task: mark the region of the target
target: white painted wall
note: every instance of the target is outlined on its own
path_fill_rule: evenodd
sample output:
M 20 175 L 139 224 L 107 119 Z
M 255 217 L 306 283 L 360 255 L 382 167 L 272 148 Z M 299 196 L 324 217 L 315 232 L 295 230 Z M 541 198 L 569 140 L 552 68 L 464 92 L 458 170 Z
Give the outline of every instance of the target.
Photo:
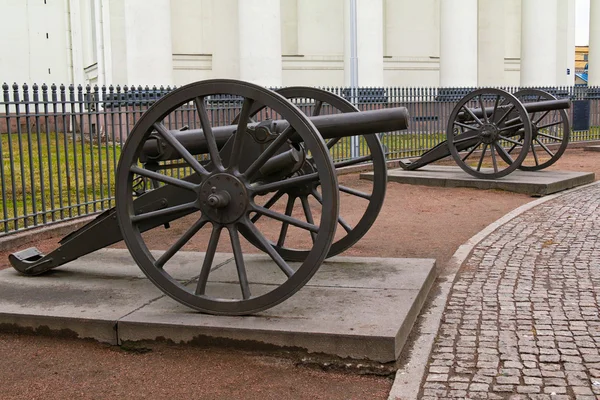
M 171 0 L 171 17 L 174 84 L 178 85 L 211 78 L 212 74 L 212 67 L 213 35 L 219 35 L 213 24 L 212 8 L 209 0 Z
M 562 0 L 557 3 L 558 8 L 557 13 L 557 42 L 556 46 L 557 50 L 556 71 L 556 84 L 563 86 L 570 86 L 574 85 L 575 79 L 575 53 L 573 50 L 575 47 L 575 0 Z
M 521 86 L 556 86 L 557 68 L 557 33 L 556 29 L 540 29 L 540 27 L 557 26 L 558 16 L 558 7 L 557 0 L 522 0 L 521 43 Z
M 389 86 L 439 86 L 439 41 L 440 37 L 439 18 L 440 0 L 386 0 L 384 4 L 384 16 L 385 20 L 384 29 L 384 85 Z
M 240 79 L 249 82 L 268 87 L 280 87 L 282 83 L 282 59 L 281 30 L 280 19 L 281 15 L 280 6 L 280 0 L 239 0 L 238 5 L 238 14 L 239 36 L 238 41 L 239 45 Z
M 126 55 L 127 75 L 127 83 L 138 85 L 173 85 L 173 73 L 171 29 L 171 22 L 170 15 L 171 7 L 170 0 L 128 0 L 124 2 L 125 22 L 125 37 L 127 49 Z
M 43 0 L 0 0 L 0 14 L 3 18 L 0 28 L 0 82 L 24 84 L 59 82 L 70 83 L 72 73 L 69 69 L 72 64 L 68 50 L 70 46 L 68 39 L 70 35 L 67 10 L 65 0 L 47 0 L 45 4 Z
M 269 85 L 341 86 L 345 84 L 345 11 L 348 0 L 45 0 L 0 0 L 0 15 L 7 16 L 0 25 L 0 82 L 29 82 L 141 84 L 181 84 L 209 78 L 245 78 Z M 444 58 L 452 63 L 453 74 L 475 75 L 475 85 L 490 85 L 549 84 L 571 84 L 573 78 L 566 76 L 566 69 L 573 63 L 572 38 L 572 0 L 359 0 L 359 17 L 367 27 L 359 32 L 359 45 L 363 54 L 359 84 L 366 86 L 439 86 L 444 72 L 440 70 L 441 40 L 452 44 L 452 37 L 459 37 Z M 479 24 L 444 24 L 439 12 L 454 3 L 458 14 L 468 17 L 474 8 L 466 3 L 477 3 L 475 19 Z M 600 56 L 600 40 L 597 21 L 591 24 L 590 79 L 600 79 L 600 61 L 592 61 Z M 555 29 L 551 29 L 552 11 L 549 3 L 557 4 Z M 592 2 L 592 19 L 598 12 L 598 2 Z M 475 35 L 459 33 L 472 28 L 478 25 Z M 466 84 L 470 82 L 460 78 L 445 83 Z M 477 38 L 474 47 L 462 42 Z M 524 64 L 530 66 L 523 69 L 520 62 L 522 51 Z M 441 26 L 451 26 L 444 32 Z
M 588 63 L 589 67 L 588 71 L 589 77 L 588 84 L 591 86 L 600 86 L 600 2 L 597 0 L 591 2 L 590 13 L 589 56 Z
M 383 66 L 384 45 L 383 40 L 383 0 L 356 0 L 357 47 L 358 69 L 358 87 L 380 87 L 384 85 Z M 346 86 L 349 86 L 351 82 L 350 65 L 351 59 L 350 42 L 350 2 L 346 1 L 344 5 L 344 27 L 345 31 L 344 40 L 345 44 L 344 51 L 344 81 Z
M 505 84 L 505 35 L 502 34 L 504 30 L 505 20 L 505 2 L 501 0 L 478 0 L 478 51 L 477 84 L 482 87 L 499 86 Z
M 440 4 L 440 87 L 477 87 L 478 69 L 478 23 L 478 0 L 442 0 Z
M 222 0 L 216 1 L 212 0 L 210 4 L 211 8 L 213 25 L 218 31 L 218 41 L 215 37 L 215 41 L 212 51 L 212 78 L 220 78 L 239 79 L 239 28 L 237 16 L 238 16 L 238 0 Z

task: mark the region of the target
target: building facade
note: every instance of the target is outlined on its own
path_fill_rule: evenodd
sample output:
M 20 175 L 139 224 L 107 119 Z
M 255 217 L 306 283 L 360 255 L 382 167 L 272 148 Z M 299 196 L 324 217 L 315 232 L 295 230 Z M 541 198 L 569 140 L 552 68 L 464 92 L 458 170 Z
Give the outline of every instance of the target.
M 1 26 L 0 81 L 24 83 L 59 82 L 80 84 L 179 85 L 203 79 L 220 78 L 243 79 L 267 86 L 346 86 L 350 84 L 351 62 L 357 65 L 359 86 L 529 86 L 573 85 L 575 76 L 575 0 L 181 0 L 0 0 L 0 12 L 5 18 Z M 590 84 L 600 79 L 600 4 L 593 0 L 590 15 Z M 356 41 L 351 40 L 352 24 L 356 27 Z

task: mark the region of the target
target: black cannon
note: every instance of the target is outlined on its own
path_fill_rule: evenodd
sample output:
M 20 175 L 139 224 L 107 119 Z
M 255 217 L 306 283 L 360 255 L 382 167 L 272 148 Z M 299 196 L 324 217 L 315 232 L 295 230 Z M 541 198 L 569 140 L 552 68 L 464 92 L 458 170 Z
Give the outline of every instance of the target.
M 41 274 L 84 255 L 123 240 L 135 261 L 152 282 L 168 295 L 183 304 L 206 313 L 233 315 L 254 313 L 279 304 L 304 286 L 326 258 L 339 254 L 360 240 L 373 224 L 383 204 L 387 179 L 386 160 L 377 133 L 407 129 L 408 111 L 402 107 L 361 112 L 345 99 L 318 89 L 294 87 L 275 92 L 247 83 L 230 80 L 210 80 L 184 86 L 159 99 L 137 122 L 123 147 L 116 177 L 116 206 L 62 239 L 59 248 L 45 255 L 33 247 L 8 256 L 14 268 L 27 275 Z M 526 110 L 516 98 L 502 91 L 475 92 L 459 102 L 451 117 L 448 143 L 437 146 L 429 153 L 473 154 L 481 144 L 518 143 L 519 155 L 511 148 L 497 154 L 515 168 L 520 166 L 532 140 L 532 125 L 529 114 L 547 109 L 564 110 L 564 101 L 540 102 Z M 206 251 L 193 276 L 181 279 L 172 258 L 206 227 L 210 227 L 203 242 Z M 371 194 L 338 183 L 337 169 L 372 161 L 374 172 Z M 247 266 L 241 241 L 268 256 L 270 267 L 268 284 L 259 284 Z M 189 223 L 163 253 L 152 252 L 147 245 L 156 229 L 164 229 L 177 220 Z M 235 269 L 227 278 L 213 278 L 221 272 L 214 260 L 226 231 Z M 330 152 L 352 136 L 358 136 L 363 150 L 360 156 L 333 163 Z M 364 211 L 358 220 L 348 222 L 339 207 L 343 197 L 364 202 Z M 236 110 L 229 115 L 207 112 L 213 108 L 219 110 L 229 108 Z M 305 114 L 293 104 L 309 105 Z M 294 230 L 306 236 L 295 242 Z M 492 94 L 491 107 L 484 104 Z M 237 290 L 230 291 L 232 281 Z M 481 162 L 475 172 L 481 173 Z
M 449 156 L 466 172 L 478 178 L 498 179 L 518 169 L 533 171 L 545 168 L 555 163 L 565 151 L 570 137 L 570 125 L 566 111 L 570 106 L 570 101 L 565 99 L 559 100 L 547 92 L 535 89 L 524 89 L 513 94 L 497 89 L 481 89 L 470 93 L 461 99 L 454 108 L 449 118 L 446 134 L 447 140 L 440 143 L 412 162 L 399 162 L 402 169 L 415 170 Z M 488 168 L 482 168 L 487 164 Z
M 10 255 L 9 259 L 14 268 L 27 275 L 40 274 L 123 239 L 136 262 L 152 282 L 175 300 L 202 312 L 233 315 L 253 313 L 276 305 L 300 289 L 315 273 L 325 258 L 341 253 L 359 240 L 375 221 L 384 200 L 387 177 L 385 156 L 376 133 L 407 129 L 408 115 L 406 108 L 385 109 L 359 113 L 357 108 L 342 98 L 327 92 L 310 88 L 286 88 L 275 92 L 247 83 L 229 80 L 215 80 L 194 83 L 175 90 L 159 100 L 143 114 L 132 130 L 122 150 L 116 178 L 116 206 L 61 240 L 60 247 L 45 256 L 34 247 Z M 200 260 L 196 276 L 184 282 L 171 270 L 169 262 L 205 225 L 211 226 L 204 259 Z M 230 295 L 214 291 L 212 287 L 222 284 L 211 280 L 220 239 L 226 231 L 235 263 L 239 292 Z M 252 275 L 246 269 L 241 238 L 270 257 L 274 284 L 255 288 Z M 371 161 L 377 174 L 370 194 L 338 184 L 336 169 Z M 147 240 L 154 230 L 168 228 L 171 222 L 184 218 L 192 218 L 189 226 L 166 251 L 159 255 L 150 251 Z M 329 153 L 333 148 L 352 135 L 359 135 L 364 150 L 363 156 L 334 163 Z M 340 192 L 366 202 L 362 218 L 350 223 L 339 214 Z M 306 233 L 308 239 L 302 247 L 289 242 L 292 227 Z M 234 105 L 240 114 L 230 118 L 207 110 L 226 108 Z M 265 220 L 278 222 L 277 235 L 269 237 L 264 231 Z M 310 102 L 310 116 L 306 115 L 288 99 Z M 189 129 L 190 120 L 180 120 L 191 109 L 198 123 L 198 129 Z M 279 199 L 286 199 L 285 210 L 278 211 L 273 208 Z M 304 214 L 300 219 L 291 214 L 297 203 Z M 342 227 L 336 236 L 337 225 Z

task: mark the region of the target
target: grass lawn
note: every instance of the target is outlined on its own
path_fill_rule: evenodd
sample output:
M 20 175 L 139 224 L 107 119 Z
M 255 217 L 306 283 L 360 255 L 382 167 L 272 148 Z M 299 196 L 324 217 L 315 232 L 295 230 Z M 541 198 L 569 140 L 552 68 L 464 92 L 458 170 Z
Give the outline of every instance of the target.
M 105 142 L 100 145 L 93 145 L 88 142 L 74 141 L 70 134 L 51 133 L 12 135 L 0 134 L 2 160 L 2 191 L 0 199 L 0 233 L 21 229 L 25 227 L 90 213 L 114 206 L 115 178 L 116 168 L 121 151 L 120 145 Z M 445 133 L 424 133 L 398 133 L 382 135 L 381 141 L 389 159 L 418 156 L 447 138 Z M 330 151 L 334 160 L 342 160 L 350 158 L 351 148 L 351 138 L 347 137 L 340 140 Z M 600 140 L 600 127 L 592 127 L 588 132 L 573 132 L 571 140 Z M 360 156 L 368 154 L 368 148 L 362 137 L 359 144 Z
M 114 195 L 114 177 L 119 156 L 121 151 L 119 145 L 108 144 L 104 143 L 100 146 L 80 141 L 73 141 L 70 134 L 52 133 L 12 135 L 0 134 L 2 155 L 2 196 L 0 206 L 0 220 L 7 221 L 0 224 L 0 231 L 20 229 L 32 225 L 84 214 L 112 206 L 109 198 Z M 78 206 L 88 202 L 92 204 Z

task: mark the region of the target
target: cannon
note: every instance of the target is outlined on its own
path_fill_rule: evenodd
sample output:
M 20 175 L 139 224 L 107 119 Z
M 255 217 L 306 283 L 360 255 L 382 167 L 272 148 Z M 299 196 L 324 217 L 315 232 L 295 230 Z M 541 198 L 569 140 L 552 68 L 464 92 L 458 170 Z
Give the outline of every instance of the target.
M 33 247 L 10 255 L 9 259 L 14 268 L 27 275 L 38 275 L 92 252 L 123 240 L 135 261 L 152 282 L 170 297 L 192 308 L 206 313 L 230 315 L 250 314 L 272 307 L 292 295 L 308 281 L 326 258 L 340 253 L 356 243 L 370 228 L 382 206 L 387 178 L 385 155 L 376 133 L 406 129 L 409 117 L 405 107 L 362 112 L 342 98 L 324 91 L 310 88 L 287 88 L 274 92 L 252 84 L 231 80 L 210 80 L 187 85 L 167 94 L 147 110 L 132 129 L 122 150 L 116 176 L 116 206 L 60 240 L 60 247 L 45 255 Z M 184 281 L 172 267 L 172 259 L 189 241 L 197 238 L 203 227 L 208 228 L 204 258 L 200 260 L 196 275 Z M 217 272 L 215 258 L 220 242 L 229 242 L 236 268 L 237 292 L 224 294 L 214 290 L 223 282 L 210 279 Z M 337 183 L 336 169 L 367 162 L 372 162 L 377 175 L 370 194 Z M 256 285 L 244 259 L 242 240 L 269 256 L 272 282 L 268 287 Z M 146 242 L 154 230 L 168 228 L 176 219 L 190 222 L 183 233 L 161 254 L 151 252 Z M 361 157 L 333 163 L 329 152 L 344 139 L 357 134 L 366 150 Z M 339 212 L 341 193 L 366 203 L 363 215 L 351 224 Z M 208 112 L 210 107 L 225 108 L 224 104 L 240 106 L 239 115 L 230 117 Z M 293 99 L 310 100 L 310 115 L 306 115 L 292 103 Z M 307 236 L 300 246 L 290 242 L 292 227 Z M 191 110 L 195 115 L 191 121 L 198 121 L 198 129 L 190 129 L 190 119 L 184 122 L 179 118 Z M 278 223 L 276 234 L 270 237 L 265 230 L 274 222 Z M 285 210 L 275 210 L 279 199 L 285 200 Z M 299 205 L 303 217 L 295 217 L 291 212 Z
M 412 162 L 399 162 L 400 166 L 406 170 L 415 170 L 447 157 L 451 156 L 459 167 L 469 174 L 478 178 L 497 179 L 505 176 L 518 169 L 532 171 L 544 169 L 555 163 L 565 151 L 570 137 L 570 125 L 566 111 L 570 106 L 570 101 L 565 99 L 557 99 L 549 93 L 536 89 L 525 89 L 512 94 L 498 89 L 482 89 L 471 92 L 461 99 L 454 108 L 449 117 L 446 133 L 446 140 L 433 147 Z M 487 164 L 489 168 L 482 168 Z
M 407 129 L 409 119 L 407 109 L 400 107 L 361 112 L 346 100 L 328 92 L 312 88 L 294 87 L 273 91 L 248 83 L 232 80 L 209 80 L 186 85 L 162 97 L 144 113 L 133 128 L 122 150 L 116 176 L 116 206 L 60 240 L 60 247 L 45 255 L 33 247 L 11 254 L 8 258 L 14 268 L 26 275 L 39 275 L 94 251 L 123 240 L 134 260 L 149 279 L 166 294 L 182 304 L 205 313 L 227 315 L 251 314 L 273 307 L 291 296 L 307 283 L 325 259 L 345 251 L 364 236 L 375 221 L 383 203 L 387 180 L 386 160 L 377 133 Z M 514 148 L 497 152 L 502 160 L 508 160 L 512 169 L 520 167 L 530 147 L 535 123 L 543 131 L 542 117 L 531 121 L 530 114 L 564 109 L 564 102 L 557 100 L 541 101 L 542 94 L 533 94 L 536 100 L 524 106 L 517 98 L 505 92 L 487 89 L 469 95 L 458 103 L 451 116 L 447 142 L 437 146 L 421 159 L 442 154 L 474 154 L 482 142 L 497 150 L 496 145 L 515 142 Z M 337 177 L 338 169 L 371 161 L 375 172 L 370 193 L 340 184 Z M 173 257 L 191 241 L 200 240 L 205 253 L 199 260 L 193 276 L 181 277 Z M 185 226 L 163 252 L 154 252 L 148 247 L 154 231 L 169 228 L 176 221 L 184 221 Z M 268 284 L 258 282 L 244 255 L 244 245 L 267 255 Z M 352 136 L 357 136 L 364 150 L 359 157 L 333 162 L 330 152 Z M 357 220 L 347 221 L 342 206 L 347 199 L 363 202 L 363 213 Z M 226 246 L 236 270 L 223 275 L 215 256 Z M 223 114 L 207 111 L 232 108 L 236 112 Z M 474 172 L 483 174 L 480 161 Z M 541 165 L 535 157 L 535 169 Z M 530 100 L 531 92 L 522 96 Z

